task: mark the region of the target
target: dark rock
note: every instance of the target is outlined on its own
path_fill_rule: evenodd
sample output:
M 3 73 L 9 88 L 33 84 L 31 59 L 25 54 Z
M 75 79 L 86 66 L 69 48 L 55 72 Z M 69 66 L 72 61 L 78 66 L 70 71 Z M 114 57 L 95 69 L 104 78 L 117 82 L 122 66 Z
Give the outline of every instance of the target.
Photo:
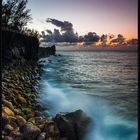
M 18 115 L 16 116 L 18 125 L 21 126 L 25 124 L 26 122 L 26 121 L 22 116 Z
M 8 120 L 6 116 L 2 115 L 1 122 L 2 120 L 2 129 L 4 129 L 5 125 L 8 124 L 9 121 Z
M 4 130 L 8 133 L 9 133 L 14 129 L 10 124 L 6 124 L 8 125 L 5 125 Z
M 38 102 L 35 106 L 35 109 L 39 111 L 42 111 L 42 107 Z
M 2 134 L 3 136 L 7 136 L 9 134 L 3 130 L 2 129 Z
M 61 137 L 63 138 L 60 138 L 60 140 L 69 140 L 65 137 Z
M 28 122 L 30 122 L 34 124 L 35 124 L 35 118 L 33 117 L 29 119 L 28 118 Z
M 10 134 L 11 137 L 15 139 L 13 140 L 18 140 L 22 139 L 22 135 L 19 130 L 20 129 L 15 129 L 17 130 L 12 131 Z
M 76 111 L 71 113 L 63 114 L 57 114 L 55 118 L 54 119 L 54 120 L 56 123 L 58 127 L 60 132 L 60 136 L 63 137 L 69 138 L 67 139 L 70 140 L 81 140 L 85 135 L 88 130 L 89 126 L 91 122 L 91 119 L 88 117 L 87 116 L 82 110 L 78 110 Z
M 50 117 L 50 114 L 48 110 L 45 110 L 43 113 L 44 116 L 49 117 Z
M 9 136 L 5 136 L 4 135 L 3 140 L 15 140 L 11 137 Z
M 40 133 L 40 134 L 37 138 L 37 140 L 45 140 L 45 136 L 46 134 L 47 133 L 44 132 Z
M 37 122 L 41 122 L 43 119 L 43 117 L 39 116 L 41 117 L 35 117 L 35 121 Z
M 28 62 L 30 60 L 37 60 L 38 58 L 37 52 L 38 54 L 39 41 L 36 37 L 30 36 L 23 34 L 17 33 L 19 32 L 15 32 L 8 30 L 2 30 L 2 62 L 2 68 L 6 66 L 14 65 L 18 66 L 19 65 L 23 65 L 23 63 Z
M 3 99 L 2 102 L 3 104 L 11 109 L 13 109 L 14 108 L 12 104 L 12 103 L 7 100 Z
M 5 95 L 3 93 L 2 95 L 2 99 L 5 99 Z
M 50 47 L 45 47 L 47 48 L 43 47 L 39 47 L 38 50 L 38 57 L 41 58 L 46 57 L 50 55 L 55 55 L 56 49 L 55 45 L 54 45 Z
M 35 116 L 38 117 L 42 116 L 42 113 L 39 111 L 35 111 Z
M 9 117 L 8 120 L 9 118 L 9 122 L 11 126 L 15 128 L 18 127 L 17 120 L 17 118 L 15 117 Z
M 43 132 L 46 132 L 46 138 L 53 137 L 58 138 L 59 136 L 59 131 L 55 122 L 51 121 L 47 122 L 46 123 L 44 126 L 44 128 Z
M 55 45 L 54 45 L 52 46 L 51 47 L 51 54 L 54 55 L 55 55 L 56 49 Z
M 41 131 L 38 127 L 32 124 L 24 124 L 26 125 L 22 126 L 21 132 L 23 132 L 23 139 L 30 140 L 35 140 L 40 133 Z

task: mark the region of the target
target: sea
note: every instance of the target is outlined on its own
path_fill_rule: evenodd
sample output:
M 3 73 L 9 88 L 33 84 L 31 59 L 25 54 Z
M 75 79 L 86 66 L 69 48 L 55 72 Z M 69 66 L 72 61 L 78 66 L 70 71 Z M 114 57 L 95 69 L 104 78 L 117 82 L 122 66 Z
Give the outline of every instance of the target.
M 90 117 L 91 117 L 94 122 L 86 136 L 85 135 L 85 140 L 137 140 L 138 136 L 137 116 L 138 84 L 138 56 L 137 52 L 125 51 L 81 51 L 77 50 L 73 51 L 64 50 L 60 50 L 56 52 L 57 56 L 51 56 L 47 58 L 43 58 L 39 60 L 43 67 L 43 71 L 41 75 L 41 79 L 39 89 L 38 101 L 46 108 L 48 114 L 54 116 L 60 112 L 71 112 L 76 110 L 81 109 Z

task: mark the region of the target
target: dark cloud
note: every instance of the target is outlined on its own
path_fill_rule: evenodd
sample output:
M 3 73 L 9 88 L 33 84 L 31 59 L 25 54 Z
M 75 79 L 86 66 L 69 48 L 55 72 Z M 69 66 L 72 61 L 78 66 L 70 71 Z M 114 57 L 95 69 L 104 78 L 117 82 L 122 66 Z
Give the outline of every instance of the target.
M 45 31 L 49 34 L 52 34 L 52 31 L 51 30 L 47 30 Z
M 46 30 L 47 34 L 45 38 L 49 37 L 49 39 L 44 39 L 46 40 L 50 40 L 48 41 L 52 40 L 54 42 L 78 42 L 78 34 L 76 33 L 74 33 L 73 28 L 73 24 L 67 21 L 64 21 L 64 22 L 54 19 L 48 18 L 46 21 L 51 23 L 56 26 L 60 28 L 60 29 L 60 31 L 58 30 L 59 29 L 54 29 L 53 33 L 51 30 Z M 62 32 L 63 33 L 59 32 L 62 31 Z
M 48 30 L 46 35 L 45 32 L 42 32 L 43 40 L 47 42 L 67 42 L 71 43 L 74 42 L 78 42 L 78 38 L 77 34 L 76 34 L 72 32 L 67 32 L 61 33 L 58 29 L 54 29 L 54 31 L 52 32 L 49 31 L 48 33 Z
M 73 24 L 67 21 L 64 21 L 64 22 L 54 19 L 48 18 L 46 21 L 51 23 L 55 25 L 56 26 L 61 28 L 61 31 L 64 31 L 73 32 Z
M 131 39 L 126 42 L 131 46 L 138 46 L 138 39 Z
M 90 32 L 86 35 L 84 35 L 84 40 L 82 41 L 89 42 L 98 42 L 100 38 L 95 32 Z
M 66 42 L 78 42 L 78 38 L 77 34 L 76 34 L 73 32 L 64 32 L 62 35 L 65 43 Z
M 115 36 L 113 34 L 109 34 L 109 39 L 113 39 Z
M 101 42 L 105 42 L 103 43 L 107 42 L 107 38 L 108 36 L 103 34 L 100 39 L 101 39 Z
M 52 37 L 54 42 L 63 42 L 63 38 L 59 30 L 58 29 L 54 29 L 53 36 Z
M 86 43 L 87 45 L 89 41 L 90 43 L 88 44 L 94 43 L 99 41 L 100 39 L 99 35 L 98 35 L 94 32 L 90 32 L 87 34 L 83 36 L 78 36 L 78 33 L 74 33 L 73 26 L 73 24 L 67 21 L 61 21 L 54 19 L 50 18 L 49 17 L 46 21 L 51 23 L 56 26 L 60 28 L 60 30 L 58 29 L 54 29 L 53 33 L 51 30 L 46 30 L 46 31 L 47 34 L 45 36 L 43 31 L 43 35 L 44 41 L 49 42 L 67 42 L 71 43 L 78 42 L 76 43 L 81 42 L 88 42 Z M 103 36 L 102 39 L 103 41 Z M 105 37 L 104 38 L 105 40 Z
M 111 43 L 117 43 L 122 44 L 125 40 L 126 39 L 122 36 L 124 35 L 118 34 L 117 38 L 111 40 Z

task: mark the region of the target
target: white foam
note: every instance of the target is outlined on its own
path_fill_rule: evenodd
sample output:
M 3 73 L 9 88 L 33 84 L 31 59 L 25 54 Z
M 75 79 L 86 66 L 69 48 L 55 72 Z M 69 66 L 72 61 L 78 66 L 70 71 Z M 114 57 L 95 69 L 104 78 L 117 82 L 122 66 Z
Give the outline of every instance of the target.
M 48 79 L 44 76 L 43 79 L 40 84 L 41 86 L 40 92 L 39 99 L 43 106 L 46 106 L 46 108 L 50 107 L 50 111 L 51 115 L 54 115 L 60 112 L 70 112 L 74 111 L 78 109 L 82 109 L 83 111 L 87 113 L 88 116 L 92 118 L 94 124 L 95 125 L 91 126 L 91 130 L 85 138 L 85 140 L 136 140 L 137 134 L 137 125 L 133 122 L 128 121 L 126 120 L 122 120 L 122 118 L 113 114 L 113 107 L 109 106 L 108 102 L 100 97 L 83 94 L 82 91 L 71 88 L 66 85 L 67 84 L 63 85 L 55 80 L 58 80 L 56 79 Z M 53 69 L 49 67 L 47 69 L 51 71 Z M 45 62 L 48 63 L 48 61 Z

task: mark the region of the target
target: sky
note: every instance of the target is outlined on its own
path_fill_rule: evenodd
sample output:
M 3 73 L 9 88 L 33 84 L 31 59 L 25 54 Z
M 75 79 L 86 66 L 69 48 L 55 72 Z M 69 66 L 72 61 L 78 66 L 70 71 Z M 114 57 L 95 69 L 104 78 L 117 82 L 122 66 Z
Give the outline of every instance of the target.
M 95 32 L 99 35 L 106 34 L 115 34 L 113 35 L 121 34 L 125 37 L 129 39 L 132 38 L 138 38 L 138 6 L 138 1 L 136 0 L 29 0 L 28 5 L 27 3 L 27 8 L 31 9 L 31 14 L 33 19 L 31 23 L 27 23 L 29 28 L 33 28 L 39 31 L 40 32 L 44 30 L 49 29 L 53 30 L 53 29 L 57 27 L 50 23 L 47 23 L 46 20 L 48 18 L 56 19 L 62 21 L 68 21 L 72 23 L 73 24 L 74 32 L 78 32 L 79 35 L 83 35 L 88 33 L 89 32 Z

